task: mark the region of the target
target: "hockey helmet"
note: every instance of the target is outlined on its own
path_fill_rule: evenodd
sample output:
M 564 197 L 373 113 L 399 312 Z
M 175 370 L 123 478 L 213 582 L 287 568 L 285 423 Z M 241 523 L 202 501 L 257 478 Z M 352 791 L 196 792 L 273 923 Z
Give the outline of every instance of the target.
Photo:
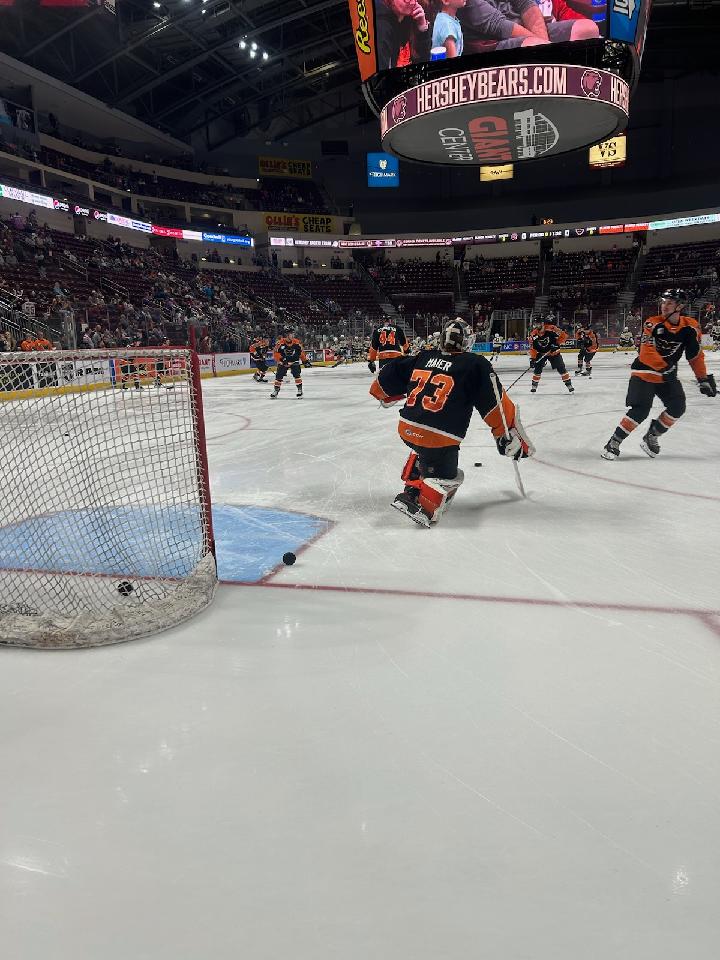
M 686 291 L 680 288 L 667 288 L 661 295 L 659 299 L 662 300 L 673 300 L 680 304 L 685 305 L 688 301 L 688 295 Z
M 458 318 L 447 323 L 444 327 L 440 336 L 440 346 L 442 350 L 461 351 L 469 351 L 475 341 L 475 334 L 469 324 L 460 318 Z

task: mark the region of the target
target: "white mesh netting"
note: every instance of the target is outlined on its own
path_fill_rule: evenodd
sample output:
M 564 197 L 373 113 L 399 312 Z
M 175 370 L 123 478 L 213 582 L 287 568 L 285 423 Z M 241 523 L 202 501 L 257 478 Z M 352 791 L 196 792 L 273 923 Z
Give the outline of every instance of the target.
M 216 584 L 198 373 L 189 350 L 150 349 L 129 353 L 121 350 L 0 354 L 0 480 L 0 643 L 47 648 L 95 646 L 148 636 L 186 620 L 211 601 Z

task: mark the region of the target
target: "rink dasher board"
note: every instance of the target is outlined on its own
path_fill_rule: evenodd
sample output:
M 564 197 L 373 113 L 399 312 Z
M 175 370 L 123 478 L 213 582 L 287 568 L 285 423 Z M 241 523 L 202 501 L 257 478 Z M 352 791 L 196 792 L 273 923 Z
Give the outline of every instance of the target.
M 79 360 L 42 360 L 33 358 L 25 362 L 14 357 L 12 361 L 4 360 L 0 354 L 0 402 L 37 398 L 72 393 L 80 393 L 115 388 L 120 380 L 124 358 L 110 358 Z M 156 375 L 156 357 L 138 355 L 127 358 L 136 370 L 128 374 L 134 379 L 137 372 L 141 385 L 154 382 Z M 187 379 L 186 366 L 184 358 L 172 359 L 163 358 L 164 364 L 163 379 L 165 383 L 180 382 Z
M 27 364 L 14 360 L 11 364 L 0 357 L 0 402 L 42 398 L 48 396 L 87 392 L 116 388 L 119 379 L 118 370 L 121 362 L 118 358 L 86 361 L 71 360 L 57 361 L 28 360 Z M 250 374 L 256 372 L 248 354 L 199 355 L 201 378 L 206 379 Z M 137 367 L 141 384 L 145 385 L 155 382 L 154 358 L 139 355 L 129 359 Z M 184 362 L 179 359 L 170 363 L 166 360 L 163 375 L 163 383 L 176 383 L 185 380 Z M 15 381 L 19 368 L 26 368 L 27 385 L 19 389 L 8 389 L 8 379 L 2 368 L 12 366 Z M 328 367 L 334 364 L 334 360 L 313 360 L 313 367 Z M 152 370 L 142 365 L 153 364 Z M 171 368 L 176 365 L 175 374 Z M 135 374 L 131 372 L 129 376 L 134 378 Z

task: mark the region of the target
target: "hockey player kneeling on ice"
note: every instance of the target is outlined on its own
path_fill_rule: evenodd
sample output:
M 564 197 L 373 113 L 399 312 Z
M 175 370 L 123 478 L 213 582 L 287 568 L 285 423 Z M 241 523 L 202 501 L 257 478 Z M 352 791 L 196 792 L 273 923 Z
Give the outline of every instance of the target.
M 501 386 L 488 359 L 469 351 L 476 337 L 468 324 L 456 319 L 444 327 L 439 348 L 421 351 L 418 355 L 395 359 L 385 364 L 369 391 L 384 407 L 405 400 L 400 416 L 398 431 L 403 442 L 412 449 L 401 475 L 406 487 L 396 497 L 392 505 L 422 527 L 437 522 L 463 482 L 463 473 L 458 467 L 459 447 L 468 429 L 473 410 L 477 410 L 491 429 L 500 454 L 518 459 L 532 455 L 534 450 L 520 422 L 515 406 Z
M 274 356 L 277 363 L 274 388 L 269 398 L 275 399 L 278 395 L 284 378 L 289 370 L 294 378 L 297 389 L 297 398 L 302 398 L 303 394 L 302 371 L 301 362 L 306 361 L 307 357 L 299 340 L 295 337 L 293 329 L 288 329 L 283 337 L 279 339 L 275 347 Z
M 718 395 L 713 374 L 708 374 L 701 345 L 701 332 L 697 320 L 683 315 L 681 311 L 688 301 L 687 292 L 679 289 L 670 289 L 664 292 L 660 300 L 660 315 L 648 318 L 643 324 L 639 354 L 632 364 L 630 381 L 625 402 L 629 408 L 605 446 L 601 457 L 613 461 L 620 456 L 620 444 L 649 416 L 654 398 L 657 395 L 665 406 L 659 417 L 652 421 L 641 442 L 641 447 L 651 458 L 661 453 L 658 438 L 669 430 L 686 411 L 685 393 L 678 377 L 678 363 L 684 353 L 696 377 L 700 392 L 709 398 Z
M 720 323 L 715 323 L 710 329 L 710 335 L 713 341 L 713 348 L 716 352 L 720 347 Z
M 614 349 L 615 354 L 620 350 L 622 350 L 627 354 L 629 351 L 633 350 L 635 345 L 632 333 L 626 325 L 620 334 L 618 343 Z
M 554 314 L 550 314 L 534 326 L 529 335 L 531 364 L 533 368 L 533 374 L 531 388 L 531 393 L 535 393 L 539 385 L 543 368 L 547 362 L 561 377 L 567 388 L 569 393 L 573 393 L 574 389 L 570 376 L 566 369 L 560 348 L 567 338 L 567 334 L 554 323 Z

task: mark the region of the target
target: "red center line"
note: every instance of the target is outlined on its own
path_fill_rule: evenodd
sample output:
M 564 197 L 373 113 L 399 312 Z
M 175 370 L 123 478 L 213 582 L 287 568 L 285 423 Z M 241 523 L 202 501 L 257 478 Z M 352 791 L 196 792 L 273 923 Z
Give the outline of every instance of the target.
M 685 491 L 662 488 L 646 484 L 637 483 L 630 481 L 601 476 L 576 469 L 562 466 L 544 461 L 535 456 L 533 462 L 553 469 L 607 483 L 665 494 L 682 498 L 691 498 L 717 502 L 720 501 L 720 497 L 716 496 Z
M 221 585 L 244 587 L 259 587 L 265 589 L 277 589 L 397 597 L 408 597 L 422 599 L 463 601 L 523 606 L 526 605 L 568 609 L 599 610 L 638 613 L 650 613 L 670 615 L 687 615 L 703 619 L 720 618 L 720 611 L 711 609 L 672 607 L 643 604 L 574 600 L 566 601 L 548 598 L 516 597 L 512 596 L 416 591 L 398 588 L 390 588 L 291 583 L 274 581 L 268 582 L 232 581 L 220 580 Z M 717 628 L 720 632 L 720 622 Z

